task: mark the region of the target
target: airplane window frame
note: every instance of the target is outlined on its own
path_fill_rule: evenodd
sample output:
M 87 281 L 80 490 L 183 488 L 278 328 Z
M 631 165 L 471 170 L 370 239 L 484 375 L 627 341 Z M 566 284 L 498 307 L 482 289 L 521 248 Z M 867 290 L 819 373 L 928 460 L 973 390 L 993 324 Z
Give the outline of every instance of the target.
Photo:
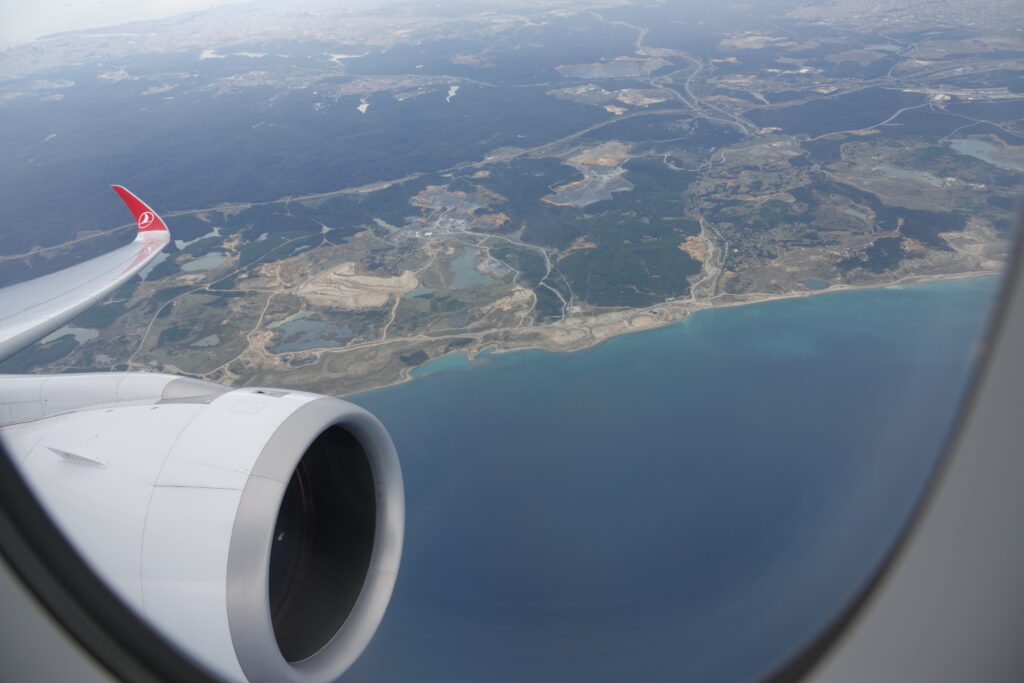
M 50 615 L 100 665 L 120 680 L 215 683 L 219 680 L 179 650 L 117 597 L 64 537 L 29 488 L 0 440 L 0 554 L 16 575 Z M 924 515 L 950 465 L 951 457 L 971 417 L 986 375 L 992 371 L 993 349 L 1004 341 L 1009 310 L 1024 305 L 1021 268 L 1024 263 L 1024 218 L 1022 214 L 987 327 L 980 336 L 980 357 L 936 465 L 911 516 L 881 564 L 842 611 L 820 633 L 775 671 L 768 671 L 762 679 L 768 683 L 785 683 L 802 680 L 832 651 L 893 568 L 900 555 L 921 524 Z
M 764 683 L 790 683 L 807 679 L 827 655 L 840 644 L 886 579 L 891 574 L 910 542 L 921 527 L 928 510 L 938 494 L 943 480 L 950 469 L 954 454 L 969 423 L 974 419 L 973 408 L 979 401 L 986 376 L 994 370 L 994 349 L 1006 341 L 1009 313 L 1016 307 L 1024 308 L 1024 212 L 1022 203 L 1006 266 L 1000 276 L 999 290 L 991 309 L 985 329 L 979 337 L 979 359 L 972 373 L 938 459 L 910 515 L 884 559 L 846 606 L 816 637 L 777 669 L 762 678 Z

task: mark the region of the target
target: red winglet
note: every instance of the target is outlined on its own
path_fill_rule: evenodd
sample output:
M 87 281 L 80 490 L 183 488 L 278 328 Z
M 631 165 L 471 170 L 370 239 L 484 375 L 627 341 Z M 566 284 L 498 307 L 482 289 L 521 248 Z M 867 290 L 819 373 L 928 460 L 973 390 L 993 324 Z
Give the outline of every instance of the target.
M 122 186 L 114 185 L 112 187 L 122 199 L 131 211 L 138 227 L 138 232 L 167 231 L 167 227 L 163 220 L 147 205 L 135 195 Z

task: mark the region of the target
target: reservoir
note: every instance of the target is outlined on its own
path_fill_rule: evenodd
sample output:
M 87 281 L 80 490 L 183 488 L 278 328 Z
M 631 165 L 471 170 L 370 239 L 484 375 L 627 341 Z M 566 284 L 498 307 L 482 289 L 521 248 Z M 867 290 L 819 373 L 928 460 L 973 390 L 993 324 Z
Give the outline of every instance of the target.
M 997 281 L 990 277 L 885 289 L 848 291 L 700 312 L 673 326 L 618 337 L 586 351 L 564 354 L 530 351 L 489 355 L 477 363 L 460 362 L 455 355 L 408 383 L 351 397 L 378 415 L 393 435 L 403 464 L 407 499 L 406 546 L 393 600 L 375 639 L 344 680 L 442 682 L 750 680 L 777 665 L 815 634 L 862 586 L 889 548 L 931 473 L 970 373 Z
M 1015 162 L 1008 158 L 1009 154 L 1001 148 L 985 140 L 969 138 L 951 140 L 950 144 L 956 152 L 972 156 L 1005 170 L 1024 171 L 1024 163 Z
M 209 270 L 217 267 L 227 260 L 227 253 L 212 251 L 181 265 L 181 270 L 187 272 L 191 272 Z
M 466 248 L 457 258 L 452 260 L 451 265 L 454 277 L 450 286 L 453 290 L 476 285 L 492 284 L 491 278 L 476 269 L 476 260 L 478 256 L 479 250 L 472 248 Z

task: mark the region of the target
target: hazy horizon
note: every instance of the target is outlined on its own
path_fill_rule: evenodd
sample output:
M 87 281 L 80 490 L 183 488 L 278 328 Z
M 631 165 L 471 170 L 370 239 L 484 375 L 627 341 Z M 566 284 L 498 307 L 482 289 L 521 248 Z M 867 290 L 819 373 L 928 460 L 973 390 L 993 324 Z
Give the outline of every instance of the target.
M 146 0 L 139 2 L 132 0 L 89 0 L 85 2 L 72 3 L 67 0 L 40 0 L 34 3 L 21 3 L 5 6 L 0 15 L 0 49 L 5 49 L 32 42 L 44 36 L 65 32 L 96 28 L 143 20 L 152 20 L 203 9 L 232 4 L 238 4 L 246 0 Z

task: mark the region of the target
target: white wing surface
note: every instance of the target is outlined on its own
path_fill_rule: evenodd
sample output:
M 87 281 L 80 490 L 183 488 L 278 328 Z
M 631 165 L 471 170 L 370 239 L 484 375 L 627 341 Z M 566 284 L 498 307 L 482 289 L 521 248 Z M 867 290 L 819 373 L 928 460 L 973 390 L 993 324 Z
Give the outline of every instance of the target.
M 137 197 L 121 186 L 112 186 L 131 211 L 138 227 L 137 237 L 130 244 L 85 262 L 45 276 L 0 289 L 0 360 L 8 357 L 53 332 L 105 297 L 144 268 L 165 246 L 170 238 L 166 224 L 155 212 Z

